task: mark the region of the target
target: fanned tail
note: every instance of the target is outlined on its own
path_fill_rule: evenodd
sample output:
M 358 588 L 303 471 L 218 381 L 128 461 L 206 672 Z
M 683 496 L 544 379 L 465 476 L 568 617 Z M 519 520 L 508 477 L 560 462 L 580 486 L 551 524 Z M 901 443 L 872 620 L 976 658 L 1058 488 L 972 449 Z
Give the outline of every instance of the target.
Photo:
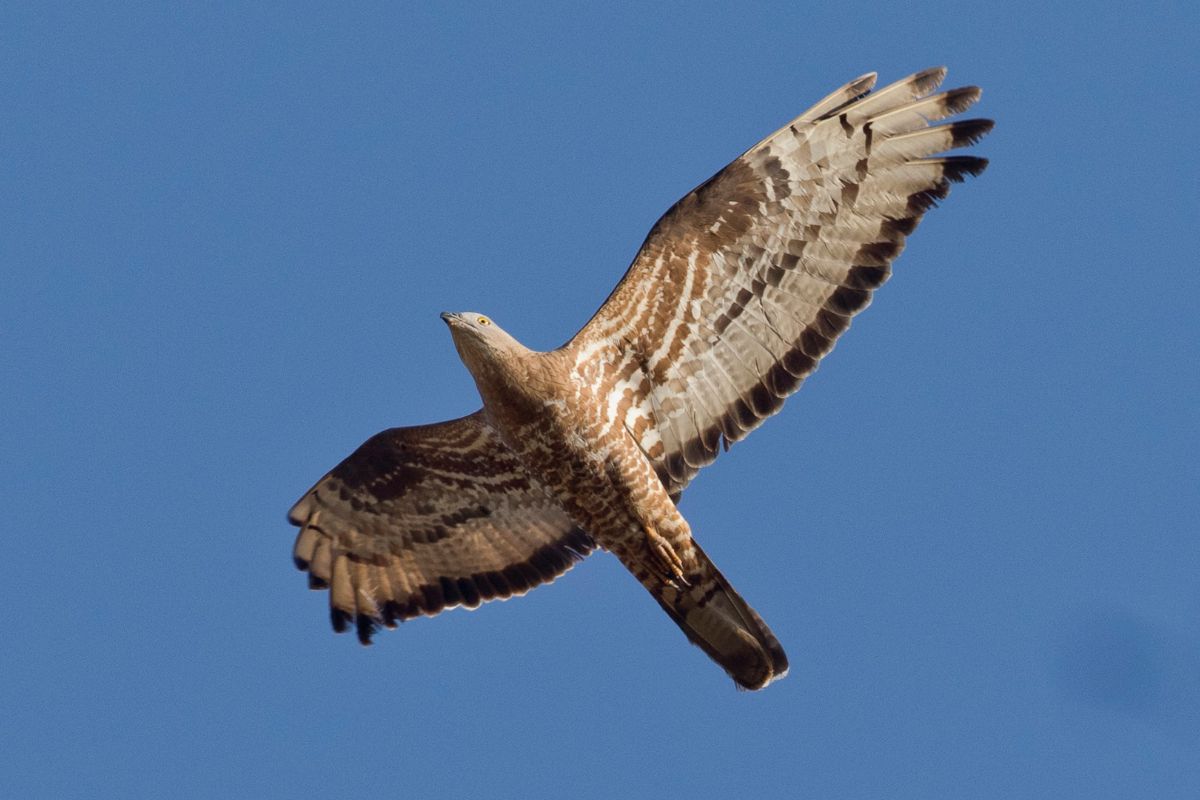
M 731 676 L 741 689 L 758 690 L 785 676 L 788 670 L 788 659 L 779 642 L 761 618 L 745 601 L 693 540 L 687 553 L 681 553 L 686 569 L 687 586 L 675 586 L 653 575 L 642 575 L 642 570 L 633 570 L 641 582 L 693 644 L 699 647 Z

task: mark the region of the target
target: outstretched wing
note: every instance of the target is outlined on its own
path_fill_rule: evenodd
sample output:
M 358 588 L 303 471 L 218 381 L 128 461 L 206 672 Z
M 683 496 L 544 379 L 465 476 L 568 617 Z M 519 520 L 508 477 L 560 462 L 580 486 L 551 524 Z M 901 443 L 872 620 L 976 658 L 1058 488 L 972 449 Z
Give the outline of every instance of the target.
M 398 621 L 461 605 L 473 609 L 483 601 L 523 594 L 534 586 L 555 579 L 596 546 L 522 468 L 479 411 L 464 418 L 427 426 L 390 429 L 372 437 L 308 491 L 289 512 L 289 521 L 301 528 L 293 550 L 297 568 L 308 571 L 310 588 L 329 588 L 333 629 L 342 633 L 353 619 L 361 641 L 366 645 L 379 624 L 394 628 Z
M 930 124 L 962 111 L 978 99 L 981 91 L 973 86 L 931 95 L 946 74 L 941 68 L 920 72 L 872 94 L 874 73 L 845 85 L 787 126 L 765 139 L 674 205 L 654 226 L 626 275 L 588 324 L 566 345 L 581 379 L 604 388 L 613 426 L 624 425 L 654 464 L 673 496 L 728 443 L 739 440 L 773 414 L 810 373 L 890 273 L 890 266 L 926 211 L 949 192 L 949 184 L 980 173 L 988 163 L 983 158 L 932 156 L 977 141 L 993 127 L 990 120 Z

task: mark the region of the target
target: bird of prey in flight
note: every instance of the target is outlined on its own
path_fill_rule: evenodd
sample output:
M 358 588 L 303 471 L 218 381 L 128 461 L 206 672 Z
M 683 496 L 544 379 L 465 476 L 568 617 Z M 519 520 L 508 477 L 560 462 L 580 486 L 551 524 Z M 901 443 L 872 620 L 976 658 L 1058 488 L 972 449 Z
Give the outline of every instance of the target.
M 744 689 L 761 689 L 787 672 L 788 660 L 777 638 L 704 553 L 676 503 L 697 472 L 779 410 L 869 302 L 926 211 L 947 196 L 951 184 L 980 173 L 988 163 L 980 157 L 942 153 L 975 143 L 993 127 L 988 119 L 942 121 L 963 111 L 981 96 L 975 86 L 937 92 L 946 70 L 928 69 L 873 92 L 874 73 L 850 82 L 759 143 L 677 202 L 656 222 L 622 280 L 592 318 L 562 347 L 545 353 L 527 349 L 483 313 L 443 313 L 458 354 L 476 382 L 483 408 L 465 417 L 436 424 L 389 429 L 372 437 L 318 482 L 290 509 L 289 520 L 299 528 L 293 557 L 313 588 L 328 589 L 334 629 L 354 628 L 365 645 L 379 626 L 519 594 L 559 576 L 597 547 L 613 553 L 679 627 Z

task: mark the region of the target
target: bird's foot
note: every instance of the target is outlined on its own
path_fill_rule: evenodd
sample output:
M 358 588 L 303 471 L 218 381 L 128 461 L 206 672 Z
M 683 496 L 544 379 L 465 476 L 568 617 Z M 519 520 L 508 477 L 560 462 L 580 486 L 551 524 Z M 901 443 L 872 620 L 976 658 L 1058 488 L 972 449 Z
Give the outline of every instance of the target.
M 645 525 L 644 529 L 647 537 L 647 543 L 653 568 L 656 567 L 655 572 L 659 573 L 666 582 L 679 586 L 690 586 L 689 582 L 685 579 L 683 564 L 678 554 L 667 539 L 660 534 L 652 525 Z

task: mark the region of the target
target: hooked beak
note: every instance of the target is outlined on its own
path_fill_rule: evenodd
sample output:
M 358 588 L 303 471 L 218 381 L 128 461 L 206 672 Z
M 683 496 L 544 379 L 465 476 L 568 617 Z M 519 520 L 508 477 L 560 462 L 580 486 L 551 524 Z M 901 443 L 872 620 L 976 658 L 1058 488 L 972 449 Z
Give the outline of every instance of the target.
M 448 312 L 442 312 L 440 315 L 441 319 L 449 325 L 451 325 L 459 319 L 460 315 L 456 313 Z

